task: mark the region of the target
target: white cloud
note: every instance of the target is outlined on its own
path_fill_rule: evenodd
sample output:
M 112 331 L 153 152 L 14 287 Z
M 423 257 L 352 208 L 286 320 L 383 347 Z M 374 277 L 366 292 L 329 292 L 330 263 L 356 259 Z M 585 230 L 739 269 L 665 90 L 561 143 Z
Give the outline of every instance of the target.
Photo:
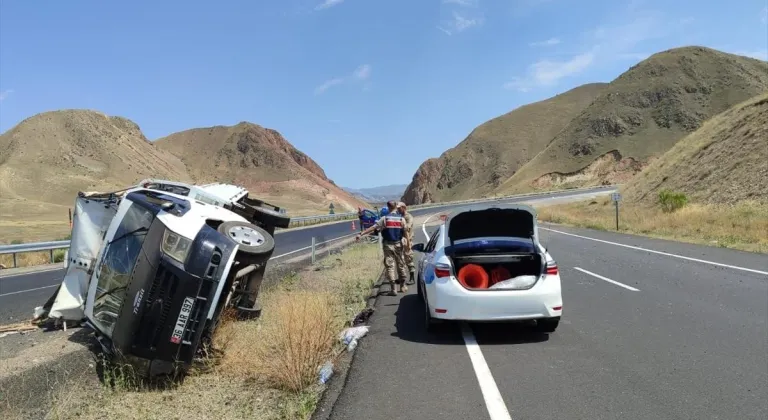
M 768 6 L 765 6 L 760 12 L 760 19 L 763 24 L 768 24 Z
M 322 84 L 316 87 L 314 91 L 317 96 L 325 92 L 330 88 L 352 81 L 362 82 L 367 81 L 370 77 L 372 69 L 372 66 L 368 64 L 362 64 L 355 69 L 351 75 L 343 77 L 339 77 L 327 80 Z M 369 89 L 369 84 L 366 83 L 363 87 L 365 91 Z
M 368 64 L 363 64 L 357 68 L 353 74 L 353 78 L 360 80 L 365 80 L 369 78 L 370 76 L 371 70 L 371 66 Z
M 622 60 L 631 59 L 642 60 L 648 55 L 635 52 L 639 45 L 649 40 L 666 36 L 670 32 L 664 27 L 672 26 L 658 15 L 653 13 L 633 12 L 632 19 L 626 22 L 610 25 L 603 25 L 584 34 L 583 47 L 582 52 L 564 60 L 541 59 L 528 66 L 525 75 L 512 78 L 504 87 L 508 89 L 516 89 L 524 92 L 539 87 L 546 87 L 556 85 L 561 79 L 581 73 L 597 63 L 608 62 L 618 59 Z
M 344 2 L 344 0 L 324 0 L 324 2 L 320 4 L 315 7 L 315 10 L 320 10 L 329 8 L 340 4 Z
M 746 50 L 738 51 L 734 51 L 733 54 L 745 56 L 754 58 L 759 59 L 764 61 L 768 61 L 768 49 L 759 50 L 745 51 Z
M 318 95 L 323 93 L 332 87 L 335 86 L 342 84 L 345 80 L 342 78 L 333 78 L 335 79 L 330 79 L 315 88 L 315 94 Z
M 478 5 L 478 0 L 442 0 L 442 3 L 447 4 L 454 4 L 460 6 L 469 7 L 473 7 Z
M 595 53 L 591 52 L 587 52 L 573 57 L 569 60 L 565 61 L 561 61 L 541 60 L 529 66 L 526 77 L 515 77 L 503 86 L 507 89 L 516 89 L 523 92 L 526 92 L 536 87 L 552 86 L 558 83 L 561 79 L 581 72 L 590 66 L 593 62 L 595 58 Z
M 475 26 L 480 26 L 485 22 L 482 16 L 472 18 L 468 18 L 454 11 L 452 20 L 447 20 L 437 27 L 440 30 L 449 35 L 456 33 L 458 33 Z
M 14 91 L 11 89 L 3 91 L 0 92 L 0 102 L 8 98 Z
M 532 47 L 537 47 L 552 46 L 557 45 L 561 43 L 561 40 L 553 37 L 554 38 L 547 39 L 549 40 L 533 42 L 529 44 Z

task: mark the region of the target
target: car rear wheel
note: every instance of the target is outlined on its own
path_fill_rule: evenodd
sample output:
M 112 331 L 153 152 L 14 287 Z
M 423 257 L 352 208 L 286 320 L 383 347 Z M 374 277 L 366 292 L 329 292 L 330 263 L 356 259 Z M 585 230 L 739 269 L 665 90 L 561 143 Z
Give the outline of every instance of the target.
M 557 328 L 559 324 L 560 317 L 556 317 L 552 318 L 548 318 L 538 319 L 536 322 L 535 331 L 543 333 L 553 333 Z
M 432 317 L 426 295 L 424 291 L 423 298 L 424 316 L 425 324 L 427 332 L 436 332 L 441 324 L 442 324 L 441 320 Z
M 425 302 L 425 299 L 422 287 L 423 287 L 423 285 L 420 279 L 420 275 L 418 274 L 417 274 L 417 292 L 418 296 L 421 300 Z

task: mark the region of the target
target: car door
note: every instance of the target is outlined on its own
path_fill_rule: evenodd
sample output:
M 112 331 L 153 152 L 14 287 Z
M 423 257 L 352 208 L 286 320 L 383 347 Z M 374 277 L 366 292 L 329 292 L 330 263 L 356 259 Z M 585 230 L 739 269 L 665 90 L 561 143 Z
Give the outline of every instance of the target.
M 434 260 L 436 244 L 443 227 L 439 227 L 432 235 L 425 248 L 422 258 L 422 264 L 421 271 L 425 284 L 430 284 L 434 278 Z

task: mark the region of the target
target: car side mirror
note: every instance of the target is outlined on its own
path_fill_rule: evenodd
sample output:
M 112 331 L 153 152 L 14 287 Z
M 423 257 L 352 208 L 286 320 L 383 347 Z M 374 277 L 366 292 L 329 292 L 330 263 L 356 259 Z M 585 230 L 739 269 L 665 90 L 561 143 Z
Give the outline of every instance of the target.
M 425 248 L 425 244 L 421 243 L 416 243 L 418 244 L 415 244 L 410 248 L 414 251 L 423 253 Z

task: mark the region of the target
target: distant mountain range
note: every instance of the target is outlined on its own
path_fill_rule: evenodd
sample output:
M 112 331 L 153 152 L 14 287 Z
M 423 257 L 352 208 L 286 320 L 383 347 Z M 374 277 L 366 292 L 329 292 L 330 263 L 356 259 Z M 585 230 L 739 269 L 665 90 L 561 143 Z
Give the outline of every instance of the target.
M 396 185 L 391 185 L 368 188 L 357 189 L 347 188 L 342 188 L 347 192 L 368 203 L 382 203 L 391 200 L 400 200 L 407 186 L 406 184 L 398 184 Z

